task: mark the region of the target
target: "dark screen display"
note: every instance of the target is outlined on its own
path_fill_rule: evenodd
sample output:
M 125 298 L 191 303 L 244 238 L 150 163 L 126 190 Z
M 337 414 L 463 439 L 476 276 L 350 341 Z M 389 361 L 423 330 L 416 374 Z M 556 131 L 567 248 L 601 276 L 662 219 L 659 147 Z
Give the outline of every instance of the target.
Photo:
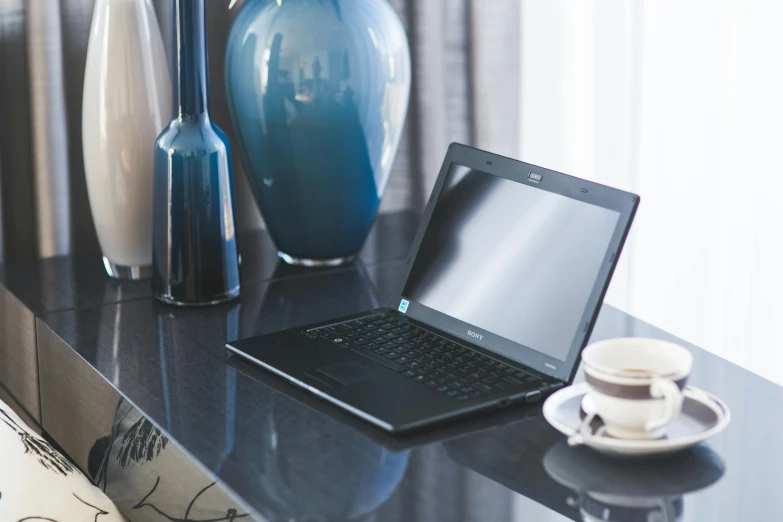
M 453 164 L 432 215 L 403 292 L 406 298 L 561 361 L 565 360 L 576 335 L 620 216 L 617 212 L 483 172 Z M 514 360 L 514 353 L 502 353 Z

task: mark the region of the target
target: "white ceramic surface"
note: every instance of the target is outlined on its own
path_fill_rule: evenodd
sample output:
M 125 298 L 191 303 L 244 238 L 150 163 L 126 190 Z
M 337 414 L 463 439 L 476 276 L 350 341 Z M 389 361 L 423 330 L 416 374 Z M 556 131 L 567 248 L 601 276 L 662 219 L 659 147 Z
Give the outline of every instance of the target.
M 617 338 L 593 343 L 584 350 L 582 358 L 587 379 L 591 386 L 591 395 L 609 433 L 617 438 L 655 439 L 664 435 L 667 426 L 680 415 L 683 399 L 680 388 L 687 379 L 692 367 L 692 355 L 687 349 L 676 344 L 655 339 L 635 338 Z M 637 395 L 640 390 L 648 398 L 644 399 Z
M 164 44 L 151 0 L 96 0 L 88 48 L 83 97 L 82 130 L 85 170 L 90 203 L 97 234 L 104 256 L 113 264 L 125 267 L 150 266 L 152 261 L 152 202 L 153 150 L 156 138 L 171 118 L 171 82 Z
M 686 387 L 684 393 L 686 403 L 681 416 L 672 423 L 666 438 L 651 440 L 618 439 L 601 434 L 581 437 L 578 442 L 606 454 L 618 456 L 645 456 L 677 452 L 696 445 L 721 432 L 729 424 L 731 415 L 728 407 L 722 400 L 698 388 Z M 580 383 L 560 390 L 548 398 L 543 407 L 544 417 L 554 428 L 570 438 L 577 436 L 583 421 L 580 414 L 582 401 L 589 391 L 588 383 Z M 601 433 L 600 427 L 595 433 Z

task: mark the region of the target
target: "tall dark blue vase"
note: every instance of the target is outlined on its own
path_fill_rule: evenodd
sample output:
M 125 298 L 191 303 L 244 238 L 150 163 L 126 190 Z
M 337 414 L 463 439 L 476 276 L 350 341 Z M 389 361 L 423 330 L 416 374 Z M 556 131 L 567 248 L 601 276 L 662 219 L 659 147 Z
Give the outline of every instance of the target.
M 284 260 L 290 263 L 311 265 L 334 265 L 350 260 L 363 245 L 374 219 L 392 167 L 407 112 L 410 88 L 410 57 L 405 31 L 398 16 L 387 0 L 246 0 L 237 16 L 229 38 L 226 59 L 227 94 L 240 149 L 251 186 L 269 230 Z
M 216 304 L 237 297 L 240 291 L 237 248 L 235 232 L 234 198 L 229 145 L 226 135 L 212 122 L 209 114 L 204 0 L 172 0 L 173 31 L 176 36 L 175 77 L 173 120 L 159 137 L 155 146 L 153 253 L 153 292 L 158 299 L 168 304 L 183 305 L 203 305 Z

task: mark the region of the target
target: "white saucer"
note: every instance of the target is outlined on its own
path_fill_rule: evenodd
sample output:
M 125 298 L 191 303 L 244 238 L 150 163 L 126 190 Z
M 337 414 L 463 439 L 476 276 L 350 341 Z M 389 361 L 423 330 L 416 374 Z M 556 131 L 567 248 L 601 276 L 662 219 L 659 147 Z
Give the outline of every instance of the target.
M 642 440 L 616 439 L 605 434 L 601 429 L 602 423 L 598 417 L 591 424 L 593 434 L 583 436 L 578 433 L 585 415 L 582 405 L 583 400 L 589 389 L 588 383 L 582 383 L 559 390 L 547 399 L 543 407 L 543 414 L 547 421 L 556 429 L 569 437 L 569 443 L 574 445 L 583 444 L 603 453 L 614 455 L 631 456 L 644 456 L 671 453 L 694 446 L 721 432 L 730 422 L 730 412 L 725 403 L 716 397 L 697 388 L 687 386 L 683 391 L 684 399 L 682 413 L 678 419 L 668 426 L 666 436 L 660 439 Z

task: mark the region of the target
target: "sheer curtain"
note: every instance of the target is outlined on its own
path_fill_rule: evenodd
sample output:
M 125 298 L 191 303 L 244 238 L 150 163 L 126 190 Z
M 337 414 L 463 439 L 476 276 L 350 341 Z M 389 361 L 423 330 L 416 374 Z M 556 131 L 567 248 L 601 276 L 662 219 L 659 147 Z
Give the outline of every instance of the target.
M 783 355 L 779 355 L 783 332 L 783 206 L 779 201 L 783 186 L 779 148 L 783 138 L 783 70 L 777 66 L 783 42 L 778 22 L 783 14 L 782 4 L 752 0 L 631 1 L 620 3 L 607 0 L 527 0 L 522 3 L 521 157 L 525 160 L 639 193 L 643 201 L 607 301 L 637 316 L 776 381 L 783 381 Z

